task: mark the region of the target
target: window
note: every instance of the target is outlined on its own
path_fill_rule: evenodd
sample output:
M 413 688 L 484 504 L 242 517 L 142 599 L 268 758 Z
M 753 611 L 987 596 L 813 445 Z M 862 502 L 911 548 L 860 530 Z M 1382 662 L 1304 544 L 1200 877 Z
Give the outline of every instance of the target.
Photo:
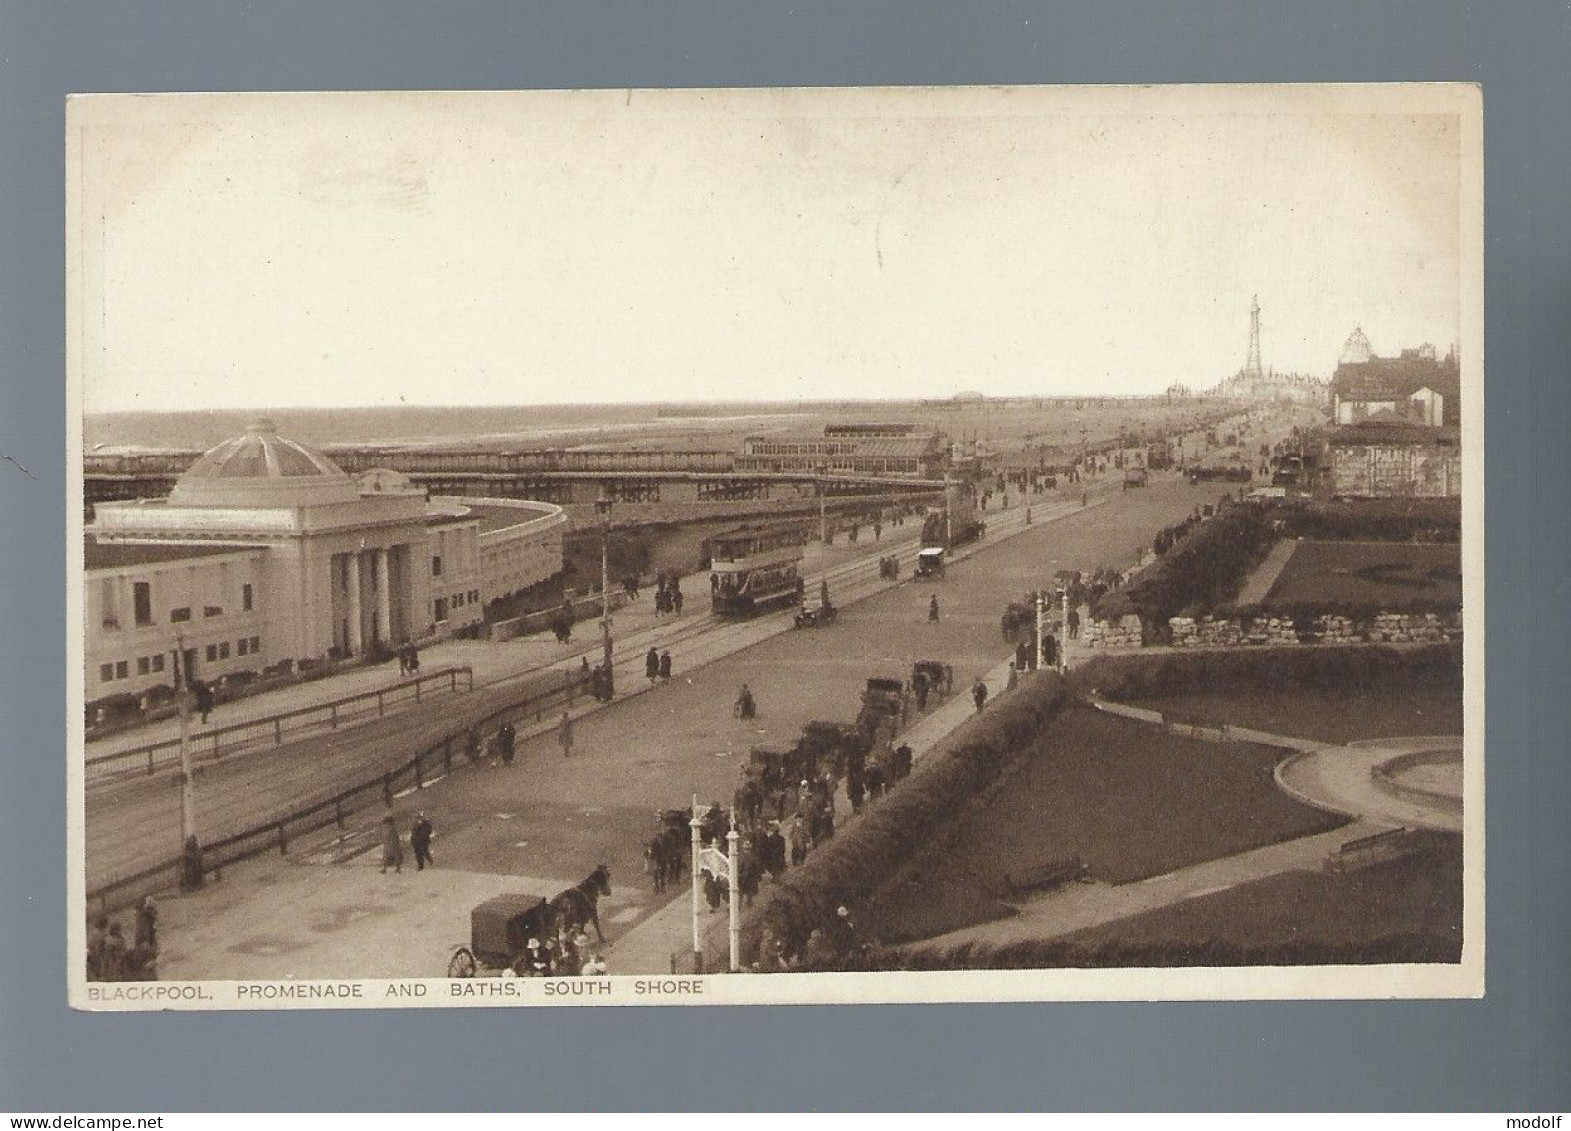
M 230 656 L 230 647 L 228 641 L 223 641 L 218 646 L 218 651 L 219 659 L 228 659 Z
M 259 636 L 253 635 L 249 639 L 251 653 L 256 654 L 261 651 Z
M 205 650 L 205 657 L 208 662 L 213 662 L 217 660 L 218 656 L 217 644 L 207 644 Z
M 204 606 L 204 617 L 207 618 L 217 617 L 223 615 L 223 608 L 219 606 Z
M 115 679 L 123 679 L 129 677 L 129 661 L 119 661 L 115 663 Z
M 147 675 L 150 671 L 150 658 L 145 656 L 137 658 L 137 675 Z
M 473 603 L 478 602 L 479 598 L 479 592 L 476 588 L 475 590 L 470 590 L 468 596 L 470 602 Z
M 151 587 L 149 582 L 134 582 L 133 587 L 133 596 L 134 618 L 136 626 L 147 626 L 153 624 L 151 605 Z
M 156 653 L 151 658 L 151 668 L 154 673 L 159 673 L 164 671 L 164 657 L 162 653 Z
M 248 654 L 248 640 L 242 637 L 237 643 L 237 655 L 244 656 Z
M 113 680 L 114 676 L 114 667 L 112 663 L 102 663 L 99 669 L 101 682 L 109 682 Z
M 171 623 L 178 623 L 190 621 L 192 613 L 190 607 L 171 609 L 170 618 Z
M 242 584 L 242 607 L 243 611 L 252 611 L 254 598 L 253 591 L 253 587 L 250 583 Z
M 431 567 L 431 572 L 433 577 L 440 577 L 442 574 L 442 559 L 440 555 L 433 555 Z
M 101 616 L 102 626 L 105 630 L 117 630 L 120 626 L 117 613 L 117 582 L 112 578 L 106 578 L 101 582 L 100 593 Z

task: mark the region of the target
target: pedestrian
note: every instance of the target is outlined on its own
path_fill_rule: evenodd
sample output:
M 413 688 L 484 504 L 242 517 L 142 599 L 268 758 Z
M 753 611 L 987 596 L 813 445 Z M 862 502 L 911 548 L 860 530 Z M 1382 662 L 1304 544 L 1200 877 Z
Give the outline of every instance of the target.
M 394 868 L 396 873 L 401 874 L 403 855 L 400 835 L 393 812 L 387 812 L 382 819 L 382 862 L 381 871 L 384 875 L 390 866 Z
M 109 926 L 107 936 L 101 954 L 99 966 L 99 981 L 120 981 L 125 979 L 125 962 L 127 950 L 121 926 L 117 921 Z
M 135 941 L 136 945 L 156 952 L 157 921 L 158 909 L 153 897 L 150 895 L 145 897 L 136 914 Z
M 197 680 L 193 686 L 197 708 L 200 714 L 202 723 L 206 724 L 214 705 L 214 695 L 211 685 L 203 681 Z
M 820 603 L 822 607 L 827 608 L 831 605 L 830 594 L 827 578 L 821 579 L 820 586 Z
M 854 774 L 848 773 L 846 779 L 846 791 L 853 813 L 859 812 L 863 804 L 865 796 L 865 785 L 862 773 L 858 772 Z
M 87 976 L 90 981 L 102 980 L 103 954 L 108 939 L 109 917 L 101 913 L 94 921 L 88 936 L 87 959 Z
M 914 673 L 912 680 L 912 689 L 919 710 L 926 710 L 928 693 L 929 688 L 927 678 L 924 672 L 919 670 Z
M 652 687 L 660 674 L 661 660 L 659 650 L 652 645 L 646 653 L 645 660 L 646 676 Z
M 500 755 L 504 765 L 511 765 L 513 761 L 516 743 L 516 731 L 512 723 L 508 721 L 503 723 L 499 729 L 497 736 Z
M 744 682 L 737 698 L 735 706 L 735 712 L 738 718 L 751 719 L 756 716 L 756 703 L 748 684 Z
M 425 866 L 434 863 L 430 847 L 433 834 L 433 825 L 422 810 L 411 828 L 410 841 L 418 871 L 424 870 Z
M 1013 690 L 1018 686 L 1019 676 L 1019 669 L 1016 663 L 1011 663 L 1009 670 L 1008 680 L 1006 690 Z
M 793 867 L 802 865 L 807 857 L 810 838 L 806 824 L 802 815 L 798 813 L 793 822 L 790 833 L 790 851 L 791 863 Z
M 466 732 L 465 745 L 466 757 L 471 764 L 479 760 L 482 743 L 481 733 L 478 726 L 470 726 Z
M 676 616 L 680 617 L 682 611 L 684 599 L 678 583 L 674 578 L 673 580 L 670 593 L 673 609 Z
M 659 658 L 658 671 L 659 677 L 662 681 L 670 679 L 672 674 L 672 661 L 670 653 L 668 649 L 662 651 Z
M 401 676 L 407 675 L 409 671 L 408 654 L 407 645 L 398 649 L 396 654 Z
M 558 727 L 558 739 L 565 759 L 571 756 L 573 747 L 573 721 L 569 712 L 563 711 Z
M 1069 611 L 1067 618 L 1067 634 L 1069 639 L 1075 639 L 1078 637 L 1080 625 L 1080 616 L 1077 608 L 1072 606 Z
M 973 687 L 972 691 L 972 695 L 977 711 L 982 712 L 988 695 L 988 690 L 984 681 L 979 677 Z
M 928 621 L 931 623 L 936 623 L 940 620 L 939 603 L 936 594 L 933 594 L 930 599 L 928 614 Z
M 608 969 L 607 963 L 600 952 L 595 952 L 592 957 L 583 965 L 581 973 L 586 977 L 607 975 Z
M 410 675 L 418 675 L 420 662 L 419 655 L 419 648 L 412 642 L 407 645 L 408 649 L 408 667 Z

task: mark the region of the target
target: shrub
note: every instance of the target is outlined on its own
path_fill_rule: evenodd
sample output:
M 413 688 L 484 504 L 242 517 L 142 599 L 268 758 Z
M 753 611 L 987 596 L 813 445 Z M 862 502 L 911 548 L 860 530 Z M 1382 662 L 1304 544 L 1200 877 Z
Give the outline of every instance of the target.
M 1242 650 L 1212 650 L 1096 656 L 1071 672 L 1071 685 L 1078 692 L 1095 690 L 1109 699 L 1138 699 L 1164 696 L 1196 689 L 1299 686 L 1335 692 L 1411 678 L 1414 674 L 1461 670 L 1461 644 L 1439 643 L 1402 648 L 1364 645 Z
M 765 931 L 798 953 L 812 927 L 833 923 L 837 906 L 864 901 L 935 835 L 965 801 L 995 777 L 1060 709 L 1066 698 L 1063 682 L 1055 673 L 1038 672 L 998 699 L 984 712 L 971 718 L 917 763 L 910 776 L 881 798 L 779 882 L 765 887 L 743 925 L 743 952 L 755 958 Z
M 1130 583 L 1103 595 L 1092 609 L 1094 619 L 1109 621 L 1134 613 L 1146 624 L 1160 627 L 1170 618 L 1188 610 L 1202 613 L 1213 608 L 1237 591 L 1250 570 L 1262 560 L 1277 537 L 1268 509 L 1255 506 L 1231 506 L 1212 519 L 1197 524 L 1190 520 L 1157 536 L 1159 560 Z
M 875 948 L 803 969 L 854 971 L 986 969 L 1081 969 L 1138 967 L 1215 967 L 1337 965 L 1407 963 L 1459 963 L 1461 939 L 1404 930 L 1357 942 L 1308 939 L 1282 943 L 1246 945 L 1223 941 L 1177 946 L 1163 943 L 1081 942 L 1064 939 L 1034 940 L 994 948 L 964 944 L 946 950 L 917 946 L 906 948 Z

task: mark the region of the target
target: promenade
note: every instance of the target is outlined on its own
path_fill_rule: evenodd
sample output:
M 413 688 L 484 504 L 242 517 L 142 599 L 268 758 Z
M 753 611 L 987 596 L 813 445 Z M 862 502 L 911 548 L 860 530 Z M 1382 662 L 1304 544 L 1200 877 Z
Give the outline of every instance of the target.
M 891 547 L 862 544 L 868 575 L 858 602 L 837 589 L 843 616 L 831 629 L 795 631 L 783 614 L 700 633 L 674 652 L 676 679 L 648 688 L 636 655 L 619 668 L 618 701 L 580 717 L 571 759 L 548 733 L 522 741 L 512 768 L 465 767 L 399 805 L 405 828 L 417 802 L 436 825 L 435 872 L 381 875 L 374 856 L 306 846 L 237 866 L 201 893 L 165 900 L 161 975 L 167 978 L 403 976 L 442 974 L 450 951 L 467 936 L 469 908 L 485 897 L 514 889 L 554 894 L 605 862 L 613 874 L 613 894 L 602 902 L 602 921 L 612 941 L 613 973 L 664 972 L 683 938 L 633 932 L 671 900 L 653 895 L 642 869 L 642 851 L 659 808 L 687 806 L 692 796 L 729 801 L 751 745 L 792 742 L 808 720 L 854 718 L 862 682 L 870 675 L 907 676 L 916 659 L 936 659 L 954 666 L 956 696 L 914 723 L 912 746 L 952 726 L 948 713 L 971 708 L 963 692 L 977 676 L 997 670 L 1007 651 L 997 628 L 1002 606 L 1061 570 L 1130 563 L 1156 530 L 1217 499 L 1224 490 L 1163 477 L 1146 490 L 1124 493 L 1113 482 L 1092 486 L 1087 507 L 1061 493 L 1033 499 L 1034 523 L 1027 529 L 1022 508 L 990 513 L 988 543 L 968 553 L 936 584 L 878 582 L 875 559 Z M 733 719 L 729 705 L 743 680 L 754 689 L 761 715 L 748 721 Z M 936 592 L 943 611 L 939 624 L 926 623 L 927 600 Z M 425 715 L 444 709 L 435 702 L 418 709 Z

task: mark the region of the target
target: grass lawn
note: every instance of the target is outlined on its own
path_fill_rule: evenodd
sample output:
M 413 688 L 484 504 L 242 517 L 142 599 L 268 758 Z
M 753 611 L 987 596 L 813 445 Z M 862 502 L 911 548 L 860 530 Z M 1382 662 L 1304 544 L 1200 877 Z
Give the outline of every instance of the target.
M 1063 937 L 1059 944 L 1089 948 L 1116 946 L 1171 948 L 1175 964 L 1182 964 L 1184 952 L 1211 946 L 1286 948 L 1298 946 L 1361 947 L 1398 935 L 1424 940 L 1447 961 L 1460 961 L 1462 938 L 1462 858 L 1460 837 L 1447 837 L 1443 846 L 1414 856 L 1384 862 L 1342 875 L 1296 870 Z
M 1326 602 L 1385 605 L 1395 608 L 1416 600 L 1461 605 L 1460 546 L 1454 543 L 1421 543 L 1301 541 L 1262 603 L 1267 608 Z
M 1463 689 L 1460 669 L 1444 673 L 1430 673 L 1426 679 L 1405 679 L 1333 691 L 1322 688 L 1250 688 L 1233 691 L 1195 692 L 1131 700 L 1133 705 L 1156 710 L 1181 721 L 1214 724 L 1226 723 L 1269 732 L 1341 743 L 1363 739 L 1418 734 L 1461 734 L 1463 722 Z
M 1098 880 L 1120 884 L 1335 827 L 1343 820 L 1292 801 L 1276 787 L 1272 775 L 1278 752 L 1246 744 L 1221 745 L 1164 734 L 1147 725 L 1110 717 L 1085 707 L 1070 707 L 1041 734 L 1022 763 L 960 816 L 945 845 L 884 893 L 873 908 L 883 939 L 892 942 L 926 937 L 1011 913 L 989 893 L 1001 890 L 1005 876 L 1078 856 Z

